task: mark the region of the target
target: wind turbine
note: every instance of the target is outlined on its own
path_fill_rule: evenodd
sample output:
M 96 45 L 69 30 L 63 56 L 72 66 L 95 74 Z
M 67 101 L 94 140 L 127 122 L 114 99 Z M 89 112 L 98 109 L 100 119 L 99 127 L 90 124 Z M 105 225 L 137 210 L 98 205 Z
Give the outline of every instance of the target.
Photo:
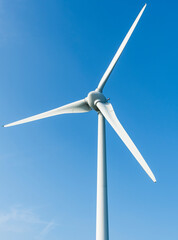
M 108 213 L 107 190 L 107 181 L 106 158 L 106 151 L 105 128 L 105 119 L 107 120 L 130 151 L 138 162 L 153 181 L 156 182 L 155 177 L 146 162 L 133 142 L 125 130 L 116 116 L 114 110 L 112 106 L 108 101 L 102 92 L 105 85 L 112 71 L 125 47 L 136 26 L 144 11 L 146 7 L 146 3 L 135 20 L 116 53 L 100 81 L 98 87 L 93 91 L 89 92 L 88 96 L 83 99 L 63 106 L 40 114 L 17 121 L 3 126 L 8 127 L 25 123 L 61 114 L 90 112 L 88 111 L 95 110 L 98 114 L 98 145 L 97 168 L 97 201 L 96 224 L 96 240 L 109 240 L 108 221 Z

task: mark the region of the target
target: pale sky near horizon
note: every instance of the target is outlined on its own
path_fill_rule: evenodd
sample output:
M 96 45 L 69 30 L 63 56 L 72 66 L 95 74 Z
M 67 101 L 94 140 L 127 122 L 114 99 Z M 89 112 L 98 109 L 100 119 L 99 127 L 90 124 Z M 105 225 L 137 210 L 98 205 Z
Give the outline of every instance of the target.
M 111 240 L 151 240 L 177 240 L 178 236 L 178 126 L 178 59 L 178 32 L 177 28 L 178 18 L 178 3 L 174 1 L 147 1 L 147 7 L 112 74 L 104 90 L 106 97 L 110 98 L 119 119 L 140 151 L 155 175 L 157 183 L 152 182 L 133 157 L 110 126 L 106 123 L 107 137 L 107 152 L 109 208 L 109 231 Z M 133 0 L 120 1 L 44 0 L 0 0 L 0 109 L 1 113 L 0 126 L 86 97 L 89 91 L 94 90 L 123 39 L 145 2 Z M 0 129 L 0 239 L 5 240 L 88 240 L 95 239 L 97 131 L 97 114 L 93 111 L 89 113 L 58 116 L 14 127 Z

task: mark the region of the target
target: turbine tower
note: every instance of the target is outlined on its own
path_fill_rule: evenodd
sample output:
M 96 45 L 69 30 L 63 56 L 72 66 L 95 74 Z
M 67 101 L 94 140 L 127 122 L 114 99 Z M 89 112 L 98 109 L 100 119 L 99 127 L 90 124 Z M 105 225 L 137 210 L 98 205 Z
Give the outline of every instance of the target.
M 116 116 L 113 108 L 106 98 L 103 93 L 103 89 L 112 71 L 125 47 L 136 26 L 144 11 L 146 7 L 146 3 L 135 20 L 116 53 L 100 81 L 98 87 L 93 91 L 89 92 L 88 96 L 83 99 L 63 106 L 40 114 L 17 121 L 3 126 L 8 127 L 25 123 L 61 114 L 90 112 L 88 111 L 95 110 L 98 114 L 98 145 L 97 168 L 97 199 L 96 222 L 96 240 L 109 240 L 108 217 L 107 183 L 106 155 L 105 127 L 105 119 L 107 120 L 127 147 L 141 166 L 152 180 L 156 182 L 155 177 L 146 162 L 133 142 L 125 130 Z

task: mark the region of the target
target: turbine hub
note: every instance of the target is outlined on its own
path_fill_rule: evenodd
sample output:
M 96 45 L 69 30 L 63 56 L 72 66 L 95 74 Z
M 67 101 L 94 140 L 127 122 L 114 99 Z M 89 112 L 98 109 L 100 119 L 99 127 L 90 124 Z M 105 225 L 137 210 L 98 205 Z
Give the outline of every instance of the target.
M 88 95 L 86 99 L 90 107 L 96 111 L 100 111 L 99 110 L 96 105 L 97 102 L 101 102 L 105 103 L 107 100 L 104 95 L 100 92 L 96 91 L 91 91 Z

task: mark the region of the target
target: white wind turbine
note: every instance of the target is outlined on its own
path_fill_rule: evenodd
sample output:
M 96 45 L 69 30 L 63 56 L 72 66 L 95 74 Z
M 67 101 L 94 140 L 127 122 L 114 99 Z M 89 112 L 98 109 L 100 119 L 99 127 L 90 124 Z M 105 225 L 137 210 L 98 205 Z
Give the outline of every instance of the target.
M 102 92 L 105 85 L 114 67 L 127 43 L 135 28 L 146 7 L 146 3 L 135 20 L 111 62 L 100 81 L 98 86 L 95 91 L 91 91 L 86 98 L 43 113 L 21 120 L 5 125 L 3 127 L 8 127 L 25 123 L 57 115 L 71 113 L 77 113 L 88 112 L 94 109 L 98 114 L 98 136 L 97 177 L 97 202 L 96 225 L 96 240 L 109 240 L 108 221 L 108 214 L 107 191 L 107 182 L 106 159 L 106 153 L 105 130 L 105 119 L 107 120 L 130 151 L 145 171 L 154 182 L 156 182 L 155 177 L 152 172 L 135 145 L 131 139 L 128 135 L 119 121 L 116 116 L 112 106 L 105 97 Z

